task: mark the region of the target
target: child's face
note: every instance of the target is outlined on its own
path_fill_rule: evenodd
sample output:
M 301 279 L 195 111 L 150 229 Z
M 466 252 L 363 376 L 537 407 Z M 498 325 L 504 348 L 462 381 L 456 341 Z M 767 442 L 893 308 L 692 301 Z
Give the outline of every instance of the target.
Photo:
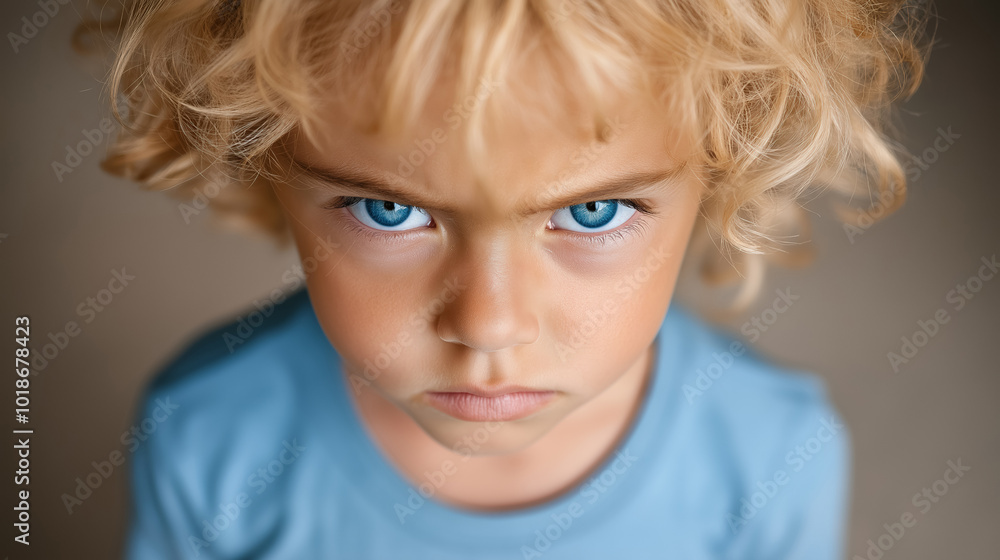
M 607 405 L 616 380 L 646 375 L 652 343 L 668 307 L 699 204 L 701 182 L 687 170 L 673 171 L 684 154 L 668 120 L 646 107 L 621 104 L 606 146 L 585 135 L 583 123 L 561 116 L 556 126 L 508 119 L 490 135 L 488 181 L 477 183 L 465 156 L 461 131 L 450 128 L 462 117 L 440 91 L 431 99 L 412 137 L 396 142 L 377 140 L 346 126 L 351 112 L 332 108 L 324 115 L 324 145 L 312 145 L 303 134 L 294 146 L 296 160 L 314 167 L 343 171 L 371 179 L 356 187 L 304 188 L 287 185 L 276 187 L 308 274 L 308 289 L 320 324 L 341 357 L 356 394 L 393 404 L 407 414 L 435 440 L 449 448 L 478 431 L 477 453 L 515 452 L 540 438 L 575 411 L 584 416 Z M 623 204 L 586 205 L 594 201 L 637 199 L 656 213 L 648 216 Z M 345 196 L 390 201 L 333 208 Z M 627 178 L 622 189 L 610 193 L 597 188 Z M 671 178 L 655 186 L 653 178 L 672 172 Z M 393 190 L 392 196 L 363 189 L 373 187 Z

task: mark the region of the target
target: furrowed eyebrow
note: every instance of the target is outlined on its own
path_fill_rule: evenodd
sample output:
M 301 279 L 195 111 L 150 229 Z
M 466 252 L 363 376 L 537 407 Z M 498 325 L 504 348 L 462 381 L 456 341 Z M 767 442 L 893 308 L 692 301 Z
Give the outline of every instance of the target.
M 678 176 L 683 169 L 683 165 L 662 171 L 654 172 L 636 172 L 604 181 L 592 188 L 568 192 L 543 192 L 532 201 L 518 201 L 513 213 L 523 216 L 545 211 L 553 211 L 566 207 L 601 200 L 608 200 L 651 193 L 651 189 Z M 309 177 L 320 181 L 324 187 L 340 188 L 356 196 L 394 202 L 404 205 L 437 210 L 451 214 L 459 213 L 453 205 L 445 200 L 425 198 L 393 185 L 385 178 L 360 171 L 328 168 L 294 161 Z
M 389 201 L 408 206 L 437 209 L 454 214 L 455 210 L 448 202 L 441 200 L 424 198 L 392 185 L 385 178 L 359 171 L 328 168 L 308 164 L 297 161 L 292 161 L 309 177 L 320 181 L 324 187 L 333 187 L 342 189 L 362 197 Z
M 683 170 L 683 166 L 677 166 L 664 171 L 650 172 L 634 172 L 618 177 L 603 181 L 596 186 L 591 188 L 573 191 L 567 188 L 567 192 L 543 192 L 534 202 L 520 202 L 515 211 L 522 214 L 529 214 L 537 211 L 558 209 L 594 201 L 616 199 L 652 194 L 654 188 L 679 176 Z

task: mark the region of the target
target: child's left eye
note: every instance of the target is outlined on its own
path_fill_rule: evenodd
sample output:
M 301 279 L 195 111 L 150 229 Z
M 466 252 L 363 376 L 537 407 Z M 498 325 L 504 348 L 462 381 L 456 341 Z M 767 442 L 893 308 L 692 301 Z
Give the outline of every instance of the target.
M 598 233 L 608 231 L 616 228 L 627 221 L 638 211 L 625 200 L 602 200 L 579 204 L 559 209 L 554 214 L 550 222 L 556 228 L 582 233 Z

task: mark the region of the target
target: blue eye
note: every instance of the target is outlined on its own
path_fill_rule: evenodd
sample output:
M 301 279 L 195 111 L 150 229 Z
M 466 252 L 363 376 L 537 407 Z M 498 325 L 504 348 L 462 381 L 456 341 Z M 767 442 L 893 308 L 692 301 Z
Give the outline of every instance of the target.
M 428 214 L 421 208 L 403 205 L 389 201 L 373 199 L 350 197 L 343 206 L 347 208 L 350 213 L 362 223 L 376 230 L 389 231 L 403 231 L 431 225 L 431 220 Z
M 591 228 L 598 228 L 604 226 L 612 220 L 617 212 L 618 203 L 614 201 L 595 201 L 569 207 L 571 215 L 577 222 L 586 227 Z
M 412 207 L 400 205 L 393 202 L 368 199 L 365 202 L 365 208 L 370 216 L 379 224 L 388 227 L 393 227 L 403 223 L 412 212 Z
M 616 228 L 629 219 L 637 210 L 618 200 L 605 200 L 601 201 L 594 201 L 571 206 L 557 210 L 553 215 L 551 222 L 557 228 L 583 233 L 592 232 L 603 232 Z

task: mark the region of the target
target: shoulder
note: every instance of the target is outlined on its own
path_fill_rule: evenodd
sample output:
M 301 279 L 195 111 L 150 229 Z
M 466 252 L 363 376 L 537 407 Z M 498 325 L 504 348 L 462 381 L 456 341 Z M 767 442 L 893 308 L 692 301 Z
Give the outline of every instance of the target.
M 162 517 L 165 524 L 177 523 L 176 532 L 199 535 L 189 524 L 197 525 L 222 503 L 228 503 L 259 481 L 252 478 L 259 467 L 266 467 L 278 458 L 286 465 L 309 437 L 308 411 L 304 410 L 310 391 L 315 391 L 316 364 L 330 356 L 306 292 L 299 291 L 278 302 L 253 307 L 238 319 L 202 334 L 156 375 L 146 387 L 137 416 L 141 431 L 130 441 L 135 458 L 133 466 L 133 505 L 141 510 L 158 507 L 160 511 L 139 511 L 139 515 Z
M 712 454 L 725 465 L 728 494 L 725 516 L 728 533 L 742 545 L 758 551 L 779 549 L 810 550 L 811 557 L 824 558 L 839 547 L 847 500 L 850 465 L 850 435 L 821 378 L 812 372 L 776 364 L 740 339 L 708 325 L 688 312 L 682 312 L 688 351 L 681 374 L 678 403 L 712 443 Z
M 311 307 L 307 292 L 299 290 L 276 302 L 268 300 L 262 304 L 258 302 L 237 318 L 202 333 L 191 342 L 157 373 L 147 387 L 148 392 L 175 390 L 191 385 L 205 383 L 234 371 L 234 365 L 247 365 L 262 359 L 271 363 L 282 358 L 281 343 L 294 338 L 294 332 L 303 328 L 312 316 Z
M 833 432 L 837 435 L 846 435 L 846 429 L 832 403 L 822 378 L 810 371 L 782 365 L 768 358 L 744 341 L 704 322 L 688 311 L 681 309 L 678 321 L 684 323 L 685 346 L 687 350 L 680 373 L 680 388 L 683 404 L 701 416 L 710 417 L 720 426 L 738 436 L 734 444 L 751 437 L 754 449 L 761 451 L 769 445 L 783 445 L 789 443 L 788 438 L 807 435 L 811 429 Z
M 236 319 L 201 334 L 153 377 L 142 394 L 142 414 L 168 402 L 174 411 L 168 425 L 162 427 L 179 441 L 170 442 L 178 447 L 202 442 L 205 446 L 225 443 L 237 431 L 246 432 L 265 419 L 274 427 L 270 431 L 282 429 L 282 419 L 293 419 L 292 413 L 310 388 L 309 375 L 316 370 L 315 364 L 330 348 L 317 323 L 307 293 L 301 289 L 276 302 L 268 300 L 263 304 L 256 303 Z
M 206 446 L 225 442 L 236 429 L 244 431 L 264 417 L 273 422 L 287 416 L 305 389 L 307 368 L 296 367 L 296 362 L 319 348 L 309 343 L 316 340 L 310 336 L 315 319 L 307 294 L 299 290 L 280 302 L 251 307 L 237 319 L 201 334 L 155 375 L 143 392 L 141 415 L 169 401 L 173 411 L 169 424 L 164 423 L 163 430 L 179 440 L 170 443 L 175 446 L 201 444 Z

